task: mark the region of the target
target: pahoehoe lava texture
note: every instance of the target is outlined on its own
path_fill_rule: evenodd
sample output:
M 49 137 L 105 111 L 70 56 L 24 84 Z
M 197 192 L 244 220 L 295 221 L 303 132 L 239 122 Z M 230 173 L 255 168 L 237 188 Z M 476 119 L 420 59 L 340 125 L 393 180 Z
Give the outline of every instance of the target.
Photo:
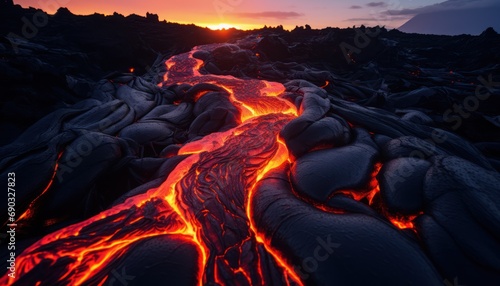
M 421 252 L 417 243 L 400 232 L 382 219 L 362 214 L 344 213 L 338 214 L 326 212 L 302 201 L 293 195 L 289 182 L 287 165 L 278 170 L 270 172 L 256 187 L 256 193 L 253 199 L 254 212 L 261 214 L 256 220 L 258 228 L 268 236 L 272 246 L 282 250 L 290 261 L 296 265 L 300 276 L 306 284 L 315 285 L 322 284 L 328 281 L 341 285 L 362 285 L 366 284 L 383 285 L 442 285 L 441 278 L 426 256 Z
M 438 86 L 439 68 L 421 68 L 421 78 L 389 80 L 398 91 L 393 93 L 385 82 L 368 77 L 379 71 L 374 63 L 364 65 L 365 75 L 340 73 L 287 60 L 299 48 L 276 35 L 253 35 L 228 44 L 208 44 L 158 61 L 146 76 L 116 73 L 92 85 L 88 98 L 56 109 L 33 124 L 12 142 L 0 148 L 0 176 L 16 172 L 18 240 L 17 279 L 2 276 L 1 285 L 111 285 L 123 278 L 130 286 L 163 283 L 179 285 L 450 285 L 456 281 L 465 285 L 497 285 L 500 280 L 500 205 L 499 142 L 494 138 L 499 131 L 498 115 L 486 107 L 473 111 L 474 122 L 490 122 L 483 128 L 490 134 L 475 138 L 471 129 L 457 131 L 442 124 L 442 108 L 455 100 L 452 87 Z M 498 102 L 499 91 L 494 87 L 490 89 L 492 103 Z M 2 222 L 7 222 L 5 205 L 0 206 Z M 377 45 L 392 47 L 389 41 L 377 40 Z M 471 77 L 466 71 L 461 78 Z

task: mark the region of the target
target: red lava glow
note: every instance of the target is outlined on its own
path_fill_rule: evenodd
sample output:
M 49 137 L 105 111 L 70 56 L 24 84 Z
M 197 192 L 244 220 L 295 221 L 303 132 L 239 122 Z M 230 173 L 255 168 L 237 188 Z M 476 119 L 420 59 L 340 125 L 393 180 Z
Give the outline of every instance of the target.
M 392 224 L 393 224 L 400 229 L 413 229 L 414 227 L 414 225 L 412 221 L 415 217 L 416 216 L 409 218 L 391 218 L 390 220 Z
M 18 267 L 16 277 L 22 277 L 42 266 L 50 269 L 46 275 L 39 277 L 32 285 L 104 285 L 116 259 L 123 256 L 136 243 L 142 240 L 163 235 L 174 236 L 198 247 L 198 284 L 267 285 L 274 281 L 270 273 L 280 273 L 287 285 L 303 285 L 298 276 L 277 250 L 273 249 L 256 228 L 252 220 L 257 214 L 252 213 L 250 203 L 257 182 L 270 170 L 289 160 L 288 150 L 278 135 L 283 126 L 298 115 L 293 104 L 278 97 L 285 90 L 282 84 L 257 80 L 245 80 L 227 76 L 202 75 L 199 70 L 204 62 L 192 57 L 196 47 L 192 52 L 171 57 L 166 63 L 167 69 L 164 85 L 179 83 L 212 83 L 226 91 L 230 100 L 241 111 L 240 125 L 227 131 L 211 134 L 197 141 L 188 143 L 180 149 L 179 154 L 188 155 L 169 175 L 159 187 L 131 198 L 91 218 L 49 234 L 25 250 L 16 260 Z M 12 285 L 16 280 L 5 276 L 0 281 L 1 285 Z M 210 49 L 218 46 L 210 45 L 198 48 Z
M 369 205 L 373 205 L 373 200 L 376 195 L 380 193 L 380 189 L 378 179 L 377 181 L 377 176 L 381 169 L 383 165 L 379 162 L 375 164 L 375 165 L 371 175 L 372 179 L 371 179 L 369 187 L 370 187 L 370 191 L 367 195 L 367 197 Z
M 357 190 L 350 190 L 352 189 L 345 190 L 341 190 L 336 192 L 329 197 L 329 199 L 336 194 L 340 193 L 345 195 L 350 196 L 357 201 L 362 201 L 360 200 L 366 199 L 368 205 L 372 206 L 373 204 L 374 197 L 380 193 L 379 183 L 376 177 L 382 167 L 382 163 L 376 162 L 374 168 L 371 174 L 371 178 L 366 189 L 362 190 L 363 191 Z
M 18 223 L 23 220 L 29 219 L 33 214 L 32 212 L 34 211 L 35 207 L 36 204 L 41 197 L 49 190 L 53 183 L 59 166 L 59 160 L 63 154 L 63 152 L 59 153 L 55 164 L 53 173 L 49 181 L 49 182 L 42 192 L 30 203 L 26 211 L 20 215 L 16 222 L 17 223 Z
M 380 212 L 383 213 L 394 226 L 400 229 L 414 229 L 413 221 L 418 215 L 408 216 L 400 216 L 392 215 L 388 213 L 384 206 L 380 206 L 380 202 L 376 202 L 375 198 L 380 195 L 380 188 L 377 176 L 381 169 L 383 165 L 379 162 L 374 164 L 374 168 L 371 174 L 371 178 L 369 182 L 367 190 L 362 191 L 358 190 L 341 190 L 336 192 L 329 197 L 329 199 L 335 195 L 339 193 L 349 196 L 358 201 L 363 201 L 372 207 L 379 209 Z M 324 206 L 315 206 L 318 208 L 323 210 L 327 212 L 335 212 L 330 209 Z
M 396 216 L 388 214 L 386 210 L 382 211 L 392 224 L 396 227 L 400 229 L 414 229 L 413 220 L 418 216 Z M 367 196 L 369 205 L 373 204 L 374 197 L 380 193 L 380 189 L 378 179 L 377 181 L 377 176 L 380 171 L 382 167 L 382 163 L 376 163 L 374 169 L 372 173 L 372 178 L 370 184 L 371 190 Z

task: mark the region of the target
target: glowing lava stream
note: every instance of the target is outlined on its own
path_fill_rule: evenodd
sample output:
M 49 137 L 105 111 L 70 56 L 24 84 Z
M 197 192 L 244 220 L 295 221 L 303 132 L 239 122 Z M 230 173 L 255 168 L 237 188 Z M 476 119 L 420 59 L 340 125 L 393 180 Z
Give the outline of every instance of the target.
M 253 215 L 250 210 L 250 199 L 255 185 L 268 171 L 279 166 L 288 159 L 288 151 L 285 144 L 279 140 L 278 133 L 287 122 L 298 114 L 294 104 L 276 97 L 284 91 L 284 87 L 280 84 L 257 80 L 243 80 L 228 76 L 201 75 L 198 70 L 204 62 L 193 57 L 197 49 L 195 49 L 190 53 L 179 55 L 180 59 L 173 57 L 167 62 L 168 71 L 165 75 L 165 84 L 174 84 L 178 82 L 194 84 L 201 83 L 210 83 L 221 87 L 227 92 L 232 103 L 240 109 L 242 123 L 250 122 L 227 132 L 207 136 L 198 142 L 193 142 L 199 150 L 193 150 L 192 146 L 188 144 L 180 150 L 178 154 L 190 154 L 202 151 L 208 151 L 202 146 L 220 146 L 226 142 L 226 146 L 231 146 L 231 134 L 243 137 L 248 125 L 258 125 L 265 123 L 264 128 L 274 129 L 271 136 L 264 137 L 265 133 L 256 134 L 266 138 L 258 140 L 273 139 L 269 143 L 275 146 L 266 163 L 257 168 L 245 188 L 246 195 L 243 204 L 244 204 L 245 220 L 249 228 L 243 241 L 248 241 L 253 235 L 258 243 L 262 244 L 270 255 L 275 259 L 277 264 L 285 270 L 284 280 L 289 284 L 293 281 L 298 284 L 302 284 L 299 278 L 277 253 L 270 248 L 256 230 L 251 219 Z M 266 280 L 261 269 L 257 269 L 261 281 L 255 281 L 252 277 L 252 269 L 248 269 L 248 265 L 239 265 L 237 269 L 231 269 L 236 273 L 241 273 L 250 285 L 257 284 L 265 284 Z M 219 276 L 220 269 L 215 265 L 214 272 L 203 279 L 223 284 Z M 213 260 L 225 260 L 221 257 L 229 249 L 211 241 L 210 242 L 216 245 L 214 253 L 220 250 Z M 191 207 L 185 206 L 185 213 L 192 213 L 196 217 L 204 211 L 200 209 L 196 212 L 192 206 L 197 202 L 192 202 Z M 173 191 L 167 200 L 172 204 L 176 204 L 176 202 L 182 195 Z M 198 225 L 197 241 L 203 241 L 203 237 L 200 233 L 206 231 L 203 225 Z M 201 163 L 195 172 L 198 176 L 198 182 L 202 181 L 199 176 L 204 174 Z M 244 159 L 260 158 L 255 154 L 244 154 Z M 270 122 L 266 123 L 268 113 L 279 115 L 270 117 Z M 204 260 L 205 270 L 208 263 L 216 264 L 214 261 Z M 210 188 L 217 195 L 224 190 Z M 192 217 L 185 219 L 186 223 L 197 220 Z M 228 223 L 222 219 L 221 225 Z M 237 158 L 232 158 L 233 162 L 237 162 Z M 248 171 L 241 169 L 241 174 Z M 241 252 L 242 243 L 238 246 Z M 203 253 L 210 252 L 207 248 Z M 225 205 L 217 199 L 220 205 Z M 217 44 L 209 47 L 216 48 Z M 226 266 L 231 262 L 225 261 Z M 257 267 L 261 267 L 260 260 Z M 260 130 L 255 127 L 251 130 Z M 257 120 L 263 120 L 260 124 Z M 189 180 L 183 179 L 189 184 Z M 182 216 L 183 212 L 177 213 Z M 209 237 L 210 233 L 204 235 Z M 255 255 L 259 256 L 257 250 Z M 199 158 L 194 159 L 199 162 Z
M 255 185 L 267 172 L 288 160 L 288 150 L 278 135 L 284 125 L 297 116 L 295 105 L 278 97 L 285 89 L 281 84 L 255 80 L 243 80 L 228 76 L 201 75 L 199 69 L 203 63 L 192 56 L 196 50 L 217 48 L 217 44 L 194 48 L 190 53 L 174 56 L 166 62 L 168 68 L 164 85 L 179 83 L 212 83 L 227 91 L 230 101 L 241 110 L 241 125 L 228 131 L 210 134 L 199 140 L 187 144 L 179 150 L 179 155 L 190 155 L 173 170 L 162 185 L 145 193 L 133 197 L 87 220 L 49 234 L 25 250 L 16 260 L 18 267 L 16 276 L 23 280 L 19 284 L 59 285 L 104 284 L 114 259 L 124 255 L 135 243 L 148 238 L 165 235 L 175 236 L 199 247 L 198 280 L 200 285 L 207 284 L 267 285 L 276 281 L 277 272 L 285 283 L 302 285 L 298 276 L 280 255 L 278 251 L 273 250 L 253 225 L 250 202 Z M 0 281 L 1 285 L 12 285 L 16 280 L 5 276 Z M 47 271 L 42 275 L 25 275 L 32 271 Z

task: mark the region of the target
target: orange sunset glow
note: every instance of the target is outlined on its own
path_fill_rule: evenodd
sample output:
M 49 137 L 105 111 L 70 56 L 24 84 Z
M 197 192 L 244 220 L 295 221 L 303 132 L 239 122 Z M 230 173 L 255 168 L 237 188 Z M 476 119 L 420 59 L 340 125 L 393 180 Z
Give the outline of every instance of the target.
M 320 0 L 302 1 L 294 0 L 290 1 L 278 0 L 273 1 L 253 0 L 213 0 L 209 1 L 197 0 L 171 1 L 135 1 L 127 0 L 123 1 L 113 0 L 108 1 L 54 0 L 20 0 L 14 2 L 24 7 L 33 7 L 42 9 L 50 14 L 55 13 L 59 7 L 66 7 L 75 14 L 86 15 L 96 13 L 110 15 L 116 12 L 125 15 L 136 14 L 144 16 L 147 12 L 158 14 L 160 20 L 185 24 L 194 24 L 212 29 L 221 29 L 236 28 L 245 30 L 264 27 L 264 25 L 273 26 L 283 25 L 284 29 L 291 29 L 308 24 L 314 28 L 337 27 L 343 28 L 363 24 L 375 26 L 397 27 L 407 21 L 413 15 L 400 15 L 393 17 L 386 14 L 387 10 L 398 10 L 415 7 L 401 2 L 396 3 L 388 2 L 375 2 L 381 4 L 377 6 L 368 0 L 350 1 L 345 0 L 328 2 Z M 432 0 L 421 1 L 419 5 L 432 4 L 440 1 Z
M 210 29 L 215 30 L 220 30 L 234 28 L 238 29 L 242 29 L 242 28 L 236 25 L 234 25 L 223 23 L 219 23 L 221 24 L 210 24 L 204 25 Z
M 125 15 L 136 14 L 144 16 L 147 13 L 153 13 L 158 14 L 159 19 L 182 24 L 195 24 L 202 27 L 206 27 L 215 30 L 234 28 L 243 29 L 248 29 L 261 28 L 265 23 L 260 24 L 251 19 L 239 18 L 234 14 L 238 6 L 209 1 L 192 0 L 182 1 L 148 1 L 144 2 L 134 1 L 119 1 L 113 0 L 104 2 L 100 1 L 54 0 L 50 1 L 25 0 L 14 2 L 25 7 L 34 7 L 42 9 L 50 14 L 54 14 L 59 7 L 67 7 L 73 14 L 87 15 L 97 13 L 111 15 L 115 12 Z

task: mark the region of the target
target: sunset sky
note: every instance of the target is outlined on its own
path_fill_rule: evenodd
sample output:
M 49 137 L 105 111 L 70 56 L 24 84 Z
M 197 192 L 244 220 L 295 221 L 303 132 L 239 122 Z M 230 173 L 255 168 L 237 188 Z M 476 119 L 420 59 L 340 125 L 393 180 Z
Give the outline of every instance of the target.
M 207 26 L 212 28 L 220 26 L 232 26 L 243 29 L 259 28 L 265 25 L 272 26 L 282 25 L 287 29 L 292 29 L 297 25 L 301 26 L 307 24 L 314 28 L 335 27 L 346 27 L 363 24 L 372 26 L 379 25 L 384 25 L 388 28 L 396 28 L 404 23 L 418 12 L 435 9 L 448 3 L 454 6 L 481 2 L 490 0 L 450 0 L 446 1 L 434 0 L 388 0 L 384 1 L 354 0 L 254 0 L 167 0 L 163 1 L 145 0 L 141 1 L 123 0 L 21 0 L 14 2 L 25 7 L 30 6 L 40 8 L 52 14 L 60 7 L 66 7 L 75 14 L 91 14 L 95 12 L 106 14 L 116 12 L 126 15 L 133 13 L 143 15 L 147 12 L 158 14 L 160 19 L 180 23 L 194 23 L 201 26 Z M 441 2 L 445 3 L 434 5 Z

